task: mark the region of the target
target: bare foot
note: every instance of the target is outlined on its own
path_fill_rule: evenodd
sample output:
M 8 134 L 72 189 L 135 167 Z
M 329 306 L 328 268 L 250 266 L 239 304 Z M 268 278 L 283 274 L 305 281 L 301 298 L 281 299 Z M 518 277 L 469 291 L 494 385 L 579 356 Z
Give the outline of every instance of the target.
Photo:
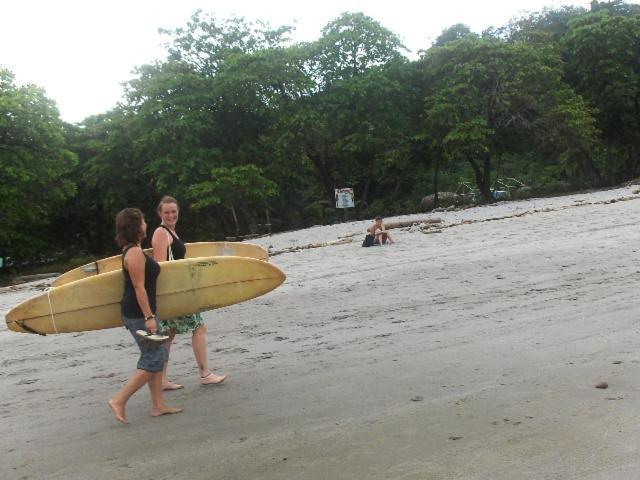
M 164 406 L 166 407 L 158 408 L 159 409 L 153 408 L 152 407 L 151 414 L 152 417 L 156 417 L 164 415 L 175 414 L 182 412 L 184 410 L 181 408 Z
M 171 382 L 167 382 L 162 384 L 162 390 L 165 391 L 169 391 L 178 390 L 184 388 L 184 386 L 179 384 L 176 384 Z
M 227 375 L 220 376 L 212 373 L 209 373 L 209 374 L 203 377 L 201 377 L 201 384 L 204 385 L 217 385 L 222 383 L 226 380 L 227 376 Z
M 113 400 L 108 400 L 108 404 L 110 408 L 113 412 L 117 420 L 125 425 L 128 425 L 128 421 L 126 419 L 124 406 L 119 404 Z

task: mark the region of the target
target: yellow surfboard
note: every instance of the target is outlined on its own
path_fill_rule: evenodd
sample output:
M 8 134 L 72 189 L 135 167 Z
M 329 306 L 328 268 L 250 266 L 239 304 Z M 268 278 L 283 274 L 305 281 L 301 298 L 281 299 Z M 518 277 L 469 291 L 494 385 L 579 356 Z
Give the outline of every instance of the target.
M 284 273 L 270 263 L 251 258 L 227 256 L 210 257 L 179 260 L 161 263 L 161 271 L 157 285 L 157 314 L 160 319 L 168 319 L 223 307 L 251 299 L 267 293 L 282 284 L 286 277 Z M 44 334 L 77 332 L 103 329 L 121 326 L 120 302 L 123 292 L 123 273 L 119 270 L 75 281 L 53 288 L 14 307 L 6 315 L 5 319 L 9 329 L 18 332 Z
M 235 256 L 251 258 L 267 261 L 268 257 L 267 251 L 256 245 L 247 243 L 233 242 L 199 242 L 185 244 L 186 248 L 186 253 L 185 258 L 194 258 L 216 256 Z M 64 273 L 55 279 L 51 285 L 57 287 L 73 281 L 121 269 L 121 261 L 122 255 L 116 255 L 116 256 L 105 258 L 76 268 Z M 152 256 L 153 249 L 146 249 L 145 252 Z

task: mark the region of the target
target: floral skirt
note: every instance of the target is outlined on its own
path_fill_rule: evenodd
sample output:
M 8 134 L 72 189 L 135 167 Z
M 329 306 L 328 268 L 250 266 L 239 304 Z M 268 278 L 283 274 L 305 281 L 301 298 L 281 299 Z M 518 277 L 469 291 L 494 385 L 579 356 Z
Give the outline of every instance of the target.
M 162 332 L 168 332 L 169 330 L 173 330 L 178 334 L 191 333 L 201 326 L 204 322 L 200 313 L 196 313 L 196 314 L 180 317 L 174 319 L 158 321 L 158 329 Z

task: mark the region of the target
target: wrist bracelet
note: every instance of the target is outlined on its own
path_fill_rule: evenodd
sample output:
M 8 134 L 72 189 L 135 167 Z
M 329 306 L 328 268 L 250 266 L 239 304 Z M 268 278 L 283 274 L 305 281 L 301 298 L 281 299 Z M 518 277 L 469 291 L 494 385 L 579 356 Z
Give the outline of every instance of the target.
M 145 317 L 145 321 L 147 321 L 155 318 L 155 315 L 153 314 L 149 315 L 151 316 Z

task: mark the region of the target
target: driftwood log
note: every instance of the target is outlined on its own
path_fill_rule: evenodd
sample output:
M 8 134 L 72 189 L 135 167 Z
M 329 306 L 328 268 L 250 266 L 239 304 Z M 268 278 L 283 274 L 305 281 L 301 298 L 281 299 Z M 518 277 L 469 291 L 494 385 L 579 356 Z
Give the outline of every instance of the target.
M 438 224 L 442 223 L 442 219 L 438 218 L 430 218 L 428 219 L 401 221 L 386 223 L 385 224 L 386 229 L 392 229 L 410 227 L 414 225 L 421 225 Z M 343 239 L 352 238 L 352 237 L 366 234 L 366 232 L 357 231 L 359 232 L 352 232 L 338 237 L 339 239 Z
M 401 221 L 385 223 L 385 227 L 388 229 L 392 229 L 399 228 L 409 227 L 415 224 L 419 225 L 422 224 L 437 224 L 442 222 L 442 219 L 438 218 L 432 218 L 428 219 L 414 220 Z
M 280 250 L 269 251 L 269 256 L 271 257 L 285 253 L 290 253 L 302 250 L 331 246 L 345 244 L 353 242 L 351 238 L 345 238 L 334 241 L 317 243 L 313 243 L 299 246 L 290 247 Z

